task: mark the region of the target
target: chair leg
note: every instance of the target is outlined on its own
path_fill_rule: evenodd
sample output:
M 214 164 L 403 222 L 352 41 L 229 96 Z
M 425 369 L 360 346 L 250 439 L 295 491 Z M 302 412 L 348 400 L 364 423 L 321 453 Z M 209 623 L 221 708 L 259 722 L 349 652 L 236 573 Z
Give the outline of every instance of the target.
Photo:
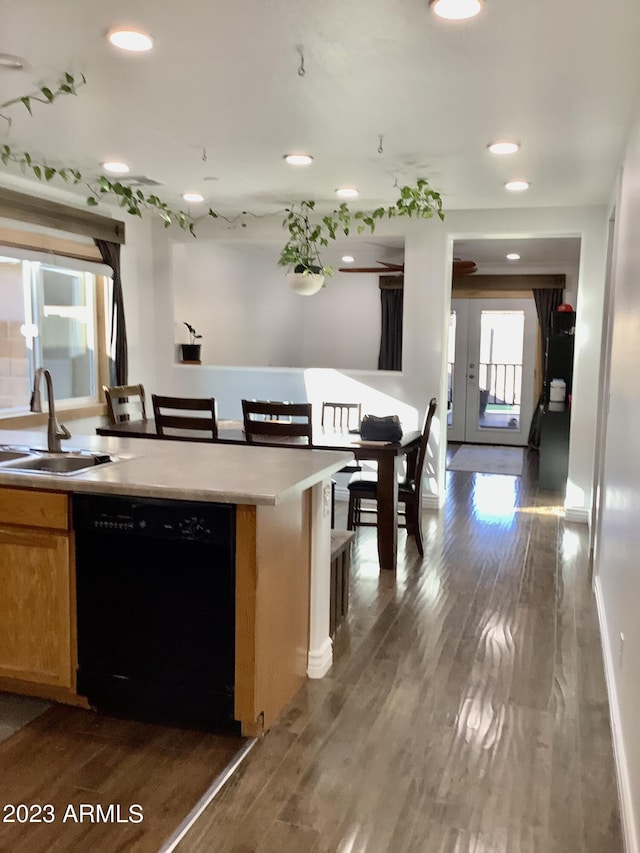
M 355 530 L 355 509 L 356 500 L 351 492 L 349 496 L 348 510 L 347 529 L 350 530 Z
M 410 517 L 410 529 L 408 530 L 415 538 L 418 551 L 421 557 L 424 556 L 423 541 L 422 536 L 420 512 L 421 514 L 421 501 L 417 499 L 407 504 L 406 510 L 407 512 L 407 522 L 408 526 Z

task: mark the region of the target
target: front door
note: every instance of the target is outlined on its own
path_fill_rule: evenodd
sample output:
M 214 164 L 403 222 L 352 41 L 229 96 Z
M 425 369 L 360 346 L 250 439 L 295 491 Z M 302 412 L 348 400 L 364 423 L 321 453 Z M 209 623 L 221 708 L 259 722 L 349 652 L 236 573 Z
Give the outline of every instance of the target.
M 507 299 L 452 299 L 449 333 L 449 357 L 448 441 L 526 446 L 534 402 L 534 371 L 537 334 L 537 316 L 533 298 L 511 298 Z

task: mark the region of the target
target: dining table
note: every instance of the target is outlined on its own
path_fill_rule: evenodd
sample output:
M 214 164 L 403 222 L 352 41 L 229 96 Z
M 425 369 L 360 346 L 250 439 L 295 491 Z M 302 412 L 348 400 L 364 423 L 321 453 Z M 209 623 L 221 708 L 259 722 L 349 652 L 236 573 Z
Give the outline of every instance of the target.
M 399 442 L 373 441 L 362 440 L 359 434 L 329 427 L 314 428 L 312 450 L 340 450 L 352 452 L 356 460 L 376 461 L 377 465 L 377 517 L 376 522 L 379 565 L 381 570 L 395 571 L 397 563 L 398 523 L 398 486 L 402 463 L 406 456 L 409 471 L 418 451 L 421 434 L 419 430 L 406 431 Z M 241 421 L 218 419 L 218 436 L 215 440 L 197 433 L 175 430 L 172 435 L 158 435 L 154 419 L 146 419 L 102 426 L 95 429 L 98 435 L 115 437 L 223 443 L 248 445 Z M 307 443 L 294 438 L 278 439 L 271 437 L 263 442 L 254 440 L 250 444 L 273 446 L 274 443 L 286 447 L 310 447 Z

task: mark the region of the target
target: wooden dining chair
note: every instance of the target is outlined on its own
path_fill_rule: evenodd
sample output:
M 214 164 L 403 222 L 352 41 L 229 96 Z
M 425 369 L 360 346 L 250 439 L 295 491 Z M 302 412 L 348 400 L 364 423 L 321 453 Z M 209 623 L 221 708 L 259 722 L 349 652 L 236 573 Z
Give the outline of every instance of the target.
M 271 442 L 286 443 L 285 439 L 296 439 L 295 443 L 302 443 L 306 438 L 306 442 L 310 447 L 313 443 L 312 434 L 312 403 L 296 403 L 280 401 L 260 401 L 242 399 L 242 407 L 245 437 L 248 443 L 257 442 Z
M 415 538 L 420 557 L 424 555 L 421 525 L 422 501 L 422 479 L 432 421 L 437 408 L 437 399 L 432 398 L 429 404 L 414 465 L 399 482 L 398 491 L 399 513 L 398 526 L 407 529 L 407 533 Z M 362 500 L 375 500 L 377 492 L 377 478 L 375 474 L 363 473 L 353 475 L 348 485 L 349 497 L 347 529 L 352 530 L 360 526 L 377 526 L 377 521 L 364 521 L 363 514 L 374 514 L 376 510 L 363 509 Z
M 348 430 L 359 429 L 362 416 L 362 404 L 353 402 L 332 402 L 324 401 L 322 404 L 321 425 L 323 428 L 332 427 L 338 430 L 347 432 Z
M 322 404 L 321 425 L 323 429 L 332 428 L 343 433 L 359 429 L 362 417 L 362 404 L 353 402 L 332 402 L 324 401 Z M 355 461 L 340 469 L 337 473 L 353 474 L 362 470 L 361 466 Z M 333 481 L 333 490 L 335 493 L 335 481 Z M 332 508 L 332 520 L 335 512 Z
M 145 391 L 142 384 L 131 384 L 133 385 L 109 386 L 103 386 L 107 408 L 107 413 L 111 426 L 127 422 L 146 421 Z
M 172 437 L 164 431 L 170 429 L 206 432 L 210 434 L 210 438 L 214 440 L 218 439 L 217 407 L 215 398 L 192 398 L 164 396 L 153 394 L 152 401 L 157 433 L 159 436 Z

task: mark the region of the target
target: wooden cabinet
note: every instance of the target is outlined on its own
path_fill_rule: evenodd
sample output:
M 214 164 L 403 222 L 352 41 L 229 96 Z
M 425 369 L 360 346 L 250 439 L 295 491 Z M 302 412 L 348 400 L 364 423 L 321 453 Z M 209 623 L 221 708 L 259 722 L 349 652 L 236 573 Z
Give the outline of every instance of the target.
M 45 689 L 29 689 L 23 691 L 53 698 L 64 698 L 57 691 L 72 692 L 75 678 L 75 628 L 73 554 L 69 521 L 68 497 L 61 493 L 2 488 L 0 492 L 0 689 L 20 690 L 25 685 L 41 685 Z

